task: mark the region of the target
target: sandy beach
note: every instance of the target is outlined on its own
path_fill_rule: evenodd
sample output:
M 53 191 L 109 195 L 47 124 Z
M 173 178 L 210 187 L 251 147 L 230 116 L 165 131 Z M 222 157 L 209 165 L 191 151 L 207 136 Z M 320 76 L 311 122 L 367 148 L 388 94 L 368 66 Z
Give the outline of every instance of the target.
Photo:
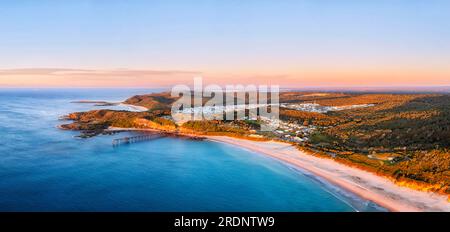
M 418 191 L 404 187 L 398 186 L 386 178 L 381 177 L 360 169 L 350 167 L 326 158 L 321 158 L 307 154 L 286 143 L 272 141 L 264 142 L 247 140 L 221 136 L 205 136 L 211 141 L 219 142 L 243 148 L 251 151 L 269 156 L 298 168 L 309 172 L 324 179 L 330 183 L 352 192 L 363 198 L 371 201 L 391 211 L 407 212 L 436 211 L 450 211 L 450 203 L 448 203 L 446 197 L 438 194 Z
M 111 102 L 100 100 L 81 100 L 77 101 L 74 101 L 70 103 L 87 104 L 94 104 L 97 106 L 116 106 L 125 107 L 130 109 L 130 111 L 143 112 L 148 111 L 148 108 L 141 106 L 130 104 L 129 104 L 122 102 Z
M 134 111 L 143 112 L 148 111 L 148 108 L 141 106 L 134 105 L 130 104 L 122 103 L 117 104 L 120 106 L 132 108 Z
M 445 196 L 434 193 L 419 191 L 397 185 L 388 179 L 363 170 L 341 164 L 330 159 L 317 157 L 300 150 L 290 144 L 276 141 L 255 141 L 224 136 L 202 136 L 211 141 L 223 143 L 238 147 L 271 157 L 277 160 L 288 164 L 301 170 L 305 170 L 325 180 L 331 184 L 353 193 L 360 197 L 371 201 L 391 211 L 398 212 L 450 212 L 450 204 Z M 158 132 L 160 130 L 150 129 L 109 127 L 107 131 L 141 131 Z M 197 135 L 182 134 L 186 136 L 195 136 Z

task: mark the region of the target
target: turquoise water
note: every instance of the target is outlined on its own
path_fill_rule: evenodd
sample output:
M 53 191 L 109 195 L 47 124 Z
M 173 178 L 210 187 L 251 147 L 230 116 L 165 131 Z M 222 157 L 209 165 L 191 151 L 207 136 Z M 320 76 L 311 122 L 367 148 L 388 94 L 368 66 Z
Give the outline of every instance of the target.
M 75 111 L 94 109 L 93 105 L 69 103 L 76 100 L 97 100 L 120 101 L 134 94 L 148 93 L 149 90 L 124 89 L 88 90 L 52 90 L 10 89 L 0 91 L 0 211 L 356 211 L 376 211 L 383 210 L 370 202 L 365 201 L 270 158 L 224 144 L 206 141 L 193 141 L 171 138 L 163 138 L 151 141 L 116 147 L 111 146 L 111 139 L 126 136 L 123 134 L 83 139 L 74 138 L 77 132 L 59 130 L 55 127 L 63 122 L 58 120 L 59 116 Z

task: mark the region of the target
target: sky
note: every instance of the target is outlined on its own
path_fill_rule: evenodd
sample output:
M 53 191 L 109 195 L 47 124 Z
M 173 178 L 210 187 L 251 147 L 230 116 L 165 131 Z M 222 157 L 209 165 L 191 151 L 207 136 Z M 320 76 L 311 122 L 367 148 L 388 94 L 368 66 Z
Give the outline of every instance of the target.
M 401 86 L 450 86 L 450 1 L 382 0 L 371 1 L 345 0 L 301 0 L 289 1 L 263 0 L 229 1 L 185 0 L 148 1 L 88 0 L 40 0 L 1 0 L 0 5 L 0 87 L 162 87 L 189 82 L 196 76 L 202 76 L 206 82 L 220 84 L 278 84 L 284 87 Z

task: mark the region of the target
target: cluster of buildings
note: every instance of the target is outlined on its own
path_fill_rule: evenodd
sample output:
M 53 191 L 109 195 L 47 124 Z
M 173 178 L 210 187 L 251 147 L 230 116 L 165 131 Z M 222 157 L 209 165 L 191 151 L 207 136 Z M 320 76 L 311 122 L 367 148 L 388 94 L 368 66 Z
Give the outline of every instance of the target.
M 291 109 L 302 111 L 311 112 L 322 113 L 326 113 L 330 111 L 338 111 L 352 109 L 360 108 L 364 108 L 374 106 L 374 104 L 360 104 L 356 105 L 338 106 L 323 106 L 316 103 L 311 103 L 291 104 L 286 104 L 285 103 L 281 104 L 281 106 L 286 108 Z
M 278 136 L 280 139 L 288 141 L 302 143 L 300 142 L 305 142 L 308 140 L 308 136 L 312 133 L 317 130 L 317 127 L 312 125 L 308 126 L 305 126 L 294 123 L 284 122 L 280 120 L 278 129 L 274 131 L 274 134 Z

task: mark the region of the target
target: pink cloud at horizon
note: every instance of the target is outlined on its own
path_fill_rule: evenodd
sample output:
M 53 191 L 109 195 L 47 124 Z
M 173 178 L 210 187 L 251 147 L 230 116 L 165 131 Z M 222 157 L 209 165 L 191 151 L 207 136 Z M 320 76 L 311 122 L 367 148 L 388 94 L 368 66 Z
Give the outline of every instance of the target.
M 283 88 L 324 87 L 332 88 L 337 87 L 376 86 L 450 86 L 450 70 L 433 70 L 419 69 L 406 71 L 398 69 L 378 70 L 374 69 L 346 70 L 307 70 L 293 71 L 284 73 L 240 71 L 235 73 L 231 72 L 210 72 L 175 70 L 118 69 L 67 69 L 45 68 L 33 68 L 31 69 L 6 69 L 0 70 L 0 87 L 148 87 L 152 88 L 169 87 L 178 84 L 192 85 L 194 77 L 202 77 L 204 84 L 217 84 L 223 86 L 229 84 L 256 84 L 279 85 Z

